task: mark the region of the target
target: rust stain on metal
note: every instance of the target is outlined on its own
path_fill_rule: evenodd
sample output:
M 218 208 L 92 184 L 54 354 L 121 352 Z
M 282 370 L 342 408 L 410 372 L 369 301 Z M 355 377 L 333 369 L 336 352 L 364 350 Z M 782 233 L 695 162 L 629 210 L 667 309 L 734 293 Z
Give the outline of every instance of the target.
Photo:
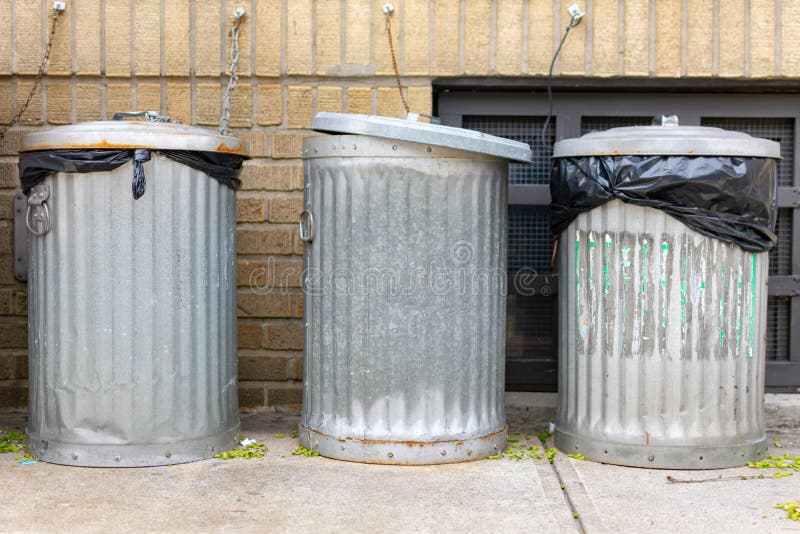
M 20 150 L 20 152 L 27 152 L 43 150 L 85 149 L 102 148 L 129 149 L 150 149 L 155 150 L 157 147 L 138 144 L 132 144 L 110 143 L 105 140 L 100 140 L 102 141 L 83 144 L 81 143 L 68 143 L 56 145 L 42 144 Z
M 237 155 L 245 155 L 241 148 L 232 148 L 228 146 L 222 141 L 215 149 L 217 152 L 234 154 Z

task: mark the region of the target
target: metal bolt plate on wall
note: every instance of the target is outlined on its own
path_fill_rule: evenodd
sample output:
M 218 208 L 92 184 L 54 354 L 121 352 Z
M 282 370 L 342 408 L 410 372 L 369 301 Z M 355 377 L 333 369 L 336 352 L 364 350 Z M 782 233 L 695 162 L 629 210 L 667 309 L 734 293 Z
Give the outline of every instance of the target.
M 14 275 L 17 280 L 22 281 L 27 281 L 28 275 L 28 231 L 26 226 L 27 200 L 26 196 L 21 192 L 17 192 L 14 199 Z

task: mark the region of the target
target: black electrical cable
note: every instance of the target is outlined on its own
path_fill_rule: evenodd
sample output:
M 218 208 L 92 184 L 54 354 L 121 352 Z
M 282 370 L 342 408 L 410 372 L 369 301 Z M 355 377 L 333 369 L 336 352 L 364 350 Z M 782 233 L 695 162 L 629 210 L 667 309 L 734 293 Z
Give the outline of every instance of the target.
M 578 25 L 584 15 L 572 15 L 569 25 L 567 26 L 560 42 L 553 56 L 549 69 L 547 85 L 548 103 L 548 114 L 540 135 L 540 141 L 543 149 L 547 147 L 546 137 L 546 133 L 552 118 L 553 112 L 552 81 L 554 66 L 567 37 L 570 31 Z

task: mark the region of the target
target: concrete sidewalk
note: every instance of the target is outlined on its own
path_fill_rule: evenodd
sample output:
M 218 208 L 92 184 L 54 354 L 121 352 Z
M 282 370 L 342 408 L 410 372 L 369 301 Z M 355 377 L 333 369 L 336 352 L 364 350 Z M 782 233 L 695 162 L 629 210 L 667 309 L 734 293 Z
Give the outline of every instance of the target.
M 711 471 L 669 471 L 626 468 L 577 460 L 558 453 L 552 466 L 543 458 L 489 460 L 445 466 L 417 467 L 372 466 L 290 454 L 299 443 L 289 437 L 298 420 L 296 415 L 267 412 L 242 414 L 243 432 L 246 436 L 264 440 L 269 450 L 264 459 L 211 460 L 169 467 L 128 469 L 85 469 L 46 464 L 22 465 L 14 460 L 14 454 L 0 454 L 0 484 L 5 489 L 0 504 L 0 531 L 144 531 L 231 531 L 278 532 L 312 530 L 316 532 L 434 531 L 649 532 L 800 532 L 800 523 L 786 519 L 786 512 L 772 508 L 776 503 L 800 499 L 800 471 L 780 480 L 771 477 L 774 472 L 745 468 Z M 549 397 L 509 394 L 509 429 L 522 441 L 546 427 Z M 772 433 L 783 447 L 770 446 L 770 453 L 800 455 L 799 430 L 784 428 Z M 24 411 L 0 410 L 0 429 L 24 428 Z M 669 483 L 666 475 L 685 480 L 730 476 L 734 479 L 697 484 Z M 739 479 L 763 473 L 765 479 Z

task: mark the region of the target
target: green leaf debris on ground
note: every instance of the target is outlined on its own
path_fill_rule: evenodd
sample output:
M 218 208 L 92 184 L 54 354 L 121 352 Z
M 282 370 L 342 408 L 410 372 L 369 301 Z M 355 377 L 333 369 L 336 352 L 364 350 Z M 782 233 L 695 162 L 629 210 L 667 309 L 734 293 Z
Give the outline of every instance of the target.
M 748 462 L 747 466 L 751 468 L 766 469 L 774 469 L 800 471 L 800 454 L 793 457 L 786 451 L 782 456 L 775 456 L 771 454 L 767 454 L 763 460 L 752 462 Z
M 568 457 L 571 458 L 579 460 L 586 460 L 586 459 L 582 454 L 576 453 L 574 454 L 569 454 Z
M 0 431 L 0 453 L 14 453 L 22 451 L 25 448 L 24 441 L 26 437 L 24 433 L 11 431 Z
M 785 510 L 787 514 L 788 519 L 800 522 L 800 502 L 796 501 L 791 501 L 784 503 L 778 503 L 773 508 Z
M 308 449 L 301 445 L 299 445 L 297 449 L 291 453 L 292 455 L 299 456 L 305 456 L 310 457 L 319 456 L 319 452 L 315 450 Z
M 240 441 L 238 446 L 228 451 L 215 455 L 215 458 L 225 460 L 230 460 L 236 458 L 242 458 L 246 459 L 257 458 L 262 458 L 267 451 L 267 449 L 263 442 L 250 439 L 243 439 L 240 435 Z
M 531 434 L 525 434 L 523 442 L 522 431 L 516 431 L 511 434 L 520 438 L 514 437 L 507 437 L 508 446 L 505 450 L 496 455 L 487 456 L 491 460 L 497 460 L 506 459 L 510 460 L 537 459 L 542 459 L 544 455 L 552 465 L 554 456 L 560 451 L 554 448 L 547 448 L 546 443 L 551 437 L 549 431 L 545 430 L 536 435 L 542 445 L 534 445 Z

